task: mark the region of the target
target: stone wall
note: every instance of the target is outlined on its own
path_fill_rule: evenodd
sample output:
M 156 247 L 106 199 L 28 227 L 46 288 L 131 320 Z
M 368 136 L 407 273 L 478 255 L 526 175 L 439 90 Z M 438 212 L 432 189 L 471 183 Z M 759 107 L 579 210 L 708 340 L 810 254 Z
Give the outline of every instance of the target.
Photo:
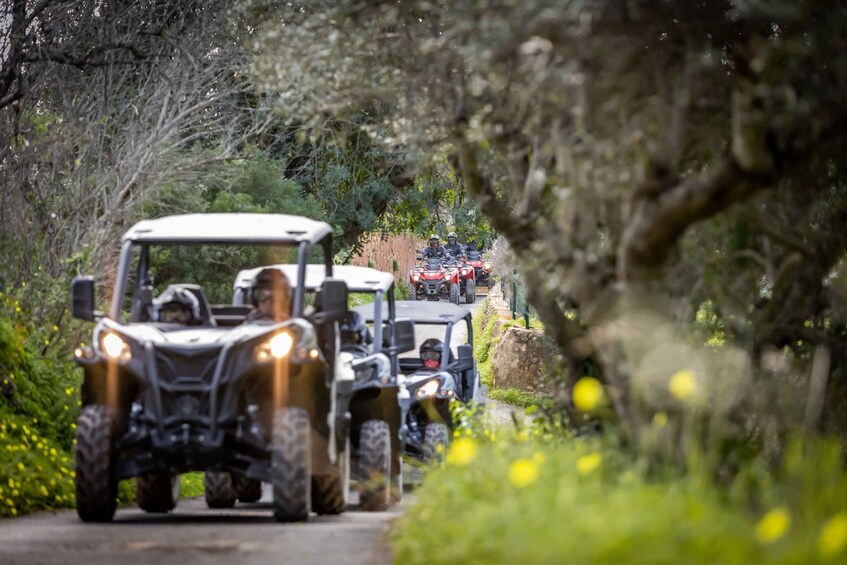
M 483 328 L 495 323 L 492 338 L 492 348 L 490 356 L 494 386 L 501 388 L 512 388 L 537 393 L 553 395 L 554 388 L 547 369 L 552 365 L 552 352 L 549 344 L 545 344 L 543 332 L 537 329 L 526 329 L 520 325 L 514 325 L 509 307 L 502 295 L 499 284 L 491 290 L 485 307 L 481 311 Z
M 375 269 L 394 274 L 395 278 L 398 282 L 404 282 L 408 280 L 408 273 L 415 264 L 416 258 L 416 249 L 422 248 L 424 244 L 412 235 L 404 234 L 388 234 L 384 236 L 378 233 L 369 235 L 363 246 L 363 252 L 352 259 L 353 265 L 366 266 L 370 265 Z M 395 260 L 398 268 L 394 269 Z

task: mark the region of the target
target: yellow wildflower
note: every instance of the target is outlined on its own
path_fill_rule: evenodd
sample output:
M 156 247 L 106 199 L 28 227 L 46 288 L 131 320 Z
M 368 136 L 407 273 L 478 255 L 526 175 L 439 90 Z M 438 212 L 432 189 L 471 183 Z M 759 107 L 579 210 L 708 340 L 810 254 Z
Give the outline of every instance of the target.
M 819 535 L 817 544 L 819 554 L 825 558 L 831 558 L 837 556 L 847 548 L 847 513 L 840 513 L 831 518 L 824 526 Z
M 20 471 L 24 471 L 25 469 L 25 467 L 23 463 L 19 462 L 17 466 Z
M 599 452 L 595 452 L 579 457 L 577 461 L 577 469 L 580 475 L 588 475 L 599 467 L 602 462 L 602 456 Z
M 696 376 L 694 372 L 688 369 L 684 369 L 673 374 L 669 382 L 669 390 L 673 396 L 680 400 L 685 400 L 691 396 L 696 390 Z
M 573 389 L 573 401 L 576 408 L 584 412 L 590 412 L 597 408 L 603 397 L 603 389 L 601 383 L 595 377 L 583 377 L 577 381 Z
M 40 488 L 40 491 L 42 495 L 46 497 L 49 494 L 46 488 L 42 485 Z
M 530 485 L 535 482 L 539 474 L 538 463 L 530 459 L 518 459 L 511 464 L 509 470 L 509 478 L 513 485 L 519 488 L 523 488 Z
M 529 440 L 529 435 L 527 431 L 526 430 L 522 430 L 517 434 L 516 439 L 521 442 L 525 442 Z
M 448 464 L 456 466 L 465 466 L 475 458 L 477 450 L 476 442 L 471 438 L 460 438 L 453 442 L 446 459 Z
M 668 421 L 668 415 L 664 412 L 657 412 L 654 416 L 652 421 L 654 426 L 660 428 L 664 427 Z
M 543 464 L 546 460 L 546 458 L 544 454 L 540 452 L 534 454 L 532 459 L 538 464 Z
M 765 514 L 758 523 L 756 527 L 756 536 L 759 541 L 763 543 L 771 543 L 783 537 L 790 528 L 791 518 L 787 509 L 783 507 L 778 507 Z

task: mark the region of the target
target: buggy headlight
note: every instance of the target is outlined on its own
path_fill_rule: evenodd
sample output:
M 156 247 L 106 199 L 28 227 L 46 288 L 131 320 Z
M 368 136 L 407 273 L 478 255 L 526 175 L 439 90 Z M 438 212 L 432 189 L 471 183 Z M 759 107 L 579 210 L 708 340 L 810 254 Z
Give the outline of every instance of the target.
M 257 347 L 255 351 L 255 357 L 258 362 L 266 362 L 272 359 L 280 359 L 286 356 L 291 350 L 294 344 L 294 338 L 289 332 L 283 331 L 278 333 Z
M 427 382 L 421 386 L 416 390 L 415 394 L 417 398 L 423 398 L 433 396 L 437 393 L 440 386 L 440 383 L 438 379 L 434 379 Z
M 106 333 L 101 339 L 101 347 L 106 356 L 111 359 L 125 361 L 129 359 L 131 355 L 129 344 L 116 333 Z

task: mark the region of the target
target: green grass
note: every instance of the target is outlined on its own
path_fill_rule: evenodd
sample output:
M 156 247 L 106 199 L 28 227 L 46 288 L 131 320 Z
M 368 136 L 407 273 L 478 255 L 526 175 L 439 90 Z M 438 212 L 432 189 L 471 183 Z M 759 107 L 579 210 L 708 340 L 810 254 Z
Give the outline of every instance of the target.
M 751 483 L 746 475 L 723 487 L 696 472 L 653 480 L 644 470 L 647 466 L 625 455 L 619 447 L 596 440 L 524 438 L 510 436 L 490 442 L 482 438 L 453 443 L 444 466 L 428 472 L 412 506 L 398 524 L 395 535 L 395 562 L 413 565 L 551 563 L 677 564 L 844 563 L 847 558 L 847 480 L 843 464 L 843 452 L 839 444 L 793 446 L 778 472 L 766 473 L 758 462 L 745 471 L 759 478 Z M 761 520 L 773 510 L 778 520 Z
M 539 394 L 512 388 L 505 389 L 501 388 L 489 388 L 489 398 L 516 406 L 526 408 L 533 406 L 542 406 L 553 402 L 549 397 Z
M 204 472 L 192 472 L 181 475 L 181 492 L 180 494 L 181 498 L 194 498 L 203 496 L 204 492 Z

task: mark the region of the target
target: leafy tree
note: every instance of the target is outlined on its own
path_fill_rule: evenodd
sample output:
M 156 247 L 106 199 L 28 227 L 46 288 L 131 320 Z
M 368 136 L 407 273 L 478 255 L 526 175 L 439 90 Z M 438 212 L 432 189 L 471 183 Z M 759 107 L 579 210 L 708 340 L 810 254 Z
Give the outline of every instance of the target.
M 803 339 L 839 351 L 837 334 L 825 326 L 833 305 L 820 297 L 844 251 L 843 232 L 835 227 L 847 209 L 842 176 L 847 63 L 841 55 L 847 11 L 840 3 L 749 2 L 571 1 L 535 0 L 365 2 L 351 0 L 284 7 L 255 0 L 247 13 L 256 22 L 254 76 L 266 91 L 284 91 L 303 116 L 343 115 L 377 100 L 384 110 L 382 141 L 402 148 L 423 167 L 444 152 L 492 226 L 507 238 L 522 267 L 529 298 L 568 365 L 571 381 L 594 367 L 610 387 L 616 412 L 634 434 L 641 419 L 632 384 L 656 348 L 644 336 L 673 340 L 680 332 L 645 332 L 645 325 L 690 328 L 699 305 L 710 299 L 740 345 L 758 367 L 766 351 Z M 671 355 L 663 369 L 671 373 L 696 360 Z

